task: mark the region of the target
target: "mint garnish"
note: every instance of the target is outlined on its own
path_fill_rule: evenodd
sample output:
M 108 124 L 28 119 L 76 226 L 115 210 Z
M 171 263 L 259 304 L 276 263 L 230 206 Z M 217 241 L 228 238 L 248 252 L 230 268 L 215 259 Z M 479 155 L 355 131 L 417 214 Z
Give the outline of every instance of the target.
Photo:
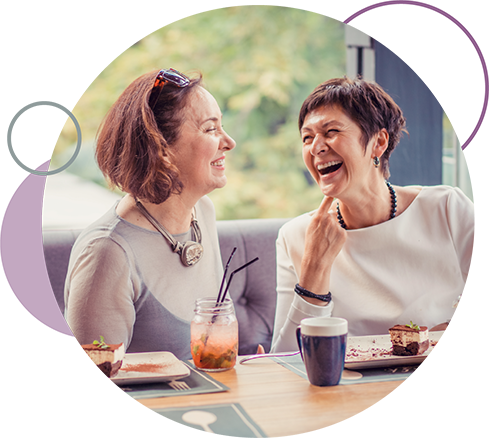
M 100 341 L 95 340 L 93 341 L 93 345 L 95 345 L 98 347 L 102 349 L 108 349 L 110 348 L 109 345 L 106 344 L 103 336 L 101 334 L 100 336 Z
M 419 325 L 414 324 L 411 320 L 410 323 L 411 324 L 406 324 L 405 326 L 412 329 L 419 331 L 420 329 Z

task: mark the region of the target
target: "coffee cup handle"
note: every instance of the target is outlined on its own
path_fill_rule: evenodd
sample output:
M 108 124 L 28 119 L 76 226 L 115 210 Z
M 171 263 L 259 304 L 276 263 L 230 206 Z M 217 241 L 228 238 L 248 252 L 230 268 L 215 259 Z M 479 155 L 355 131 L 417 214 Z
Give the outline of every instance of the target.
M 296 334 L 297 342 L 299 349 L 299 351 L 301 355 L 302 360 L 303 360 L 302 349 L 301 332 L 301 326 L 299 325 L 296 329 Z

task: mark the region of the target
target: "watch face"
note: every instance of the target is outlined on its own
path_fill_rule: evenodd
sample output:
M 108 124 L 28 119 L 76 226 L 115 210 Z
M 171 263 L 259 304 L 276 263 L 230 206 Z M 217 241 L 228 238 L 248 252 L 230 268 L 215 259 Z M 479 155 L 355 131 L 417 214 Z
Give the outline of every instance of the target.
M 187 242 L 184 247 L 181 255 L 182 263 L 186 266 L 191 266 L 195 264 L 202 258 L 203 252 L 203 248 L 201 244 L 194 242 Z

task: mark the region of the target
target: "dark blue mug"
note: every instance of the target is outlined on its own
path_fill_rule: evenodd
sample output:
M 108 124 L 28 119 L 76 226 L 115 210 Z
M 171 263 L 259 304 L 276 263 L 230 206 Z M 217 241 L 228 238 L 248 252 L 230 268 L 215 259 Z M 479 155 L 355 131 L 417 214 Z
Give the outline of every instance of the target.
M 348 327 L 348 323 L 344 318 L 328 317 L 304 318 L 296 330 L 297 341 L 310 383 L 316 386 L 333 386 L 338 384 L 341 378 L 344 367 L 347 341 Z

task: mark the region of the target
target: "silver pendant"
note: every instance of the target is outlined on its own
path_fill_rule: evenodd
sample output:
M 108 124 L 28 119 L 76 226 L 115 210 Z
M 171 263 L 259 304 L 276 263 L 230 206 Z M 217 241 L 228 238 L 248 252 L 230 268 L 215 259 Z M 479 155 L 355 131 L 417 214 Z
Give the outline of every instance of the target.
M 194 265 L 202 258 L 204 250 L 202 245 L 193 241 L 189 241 L 184 244 L 180 254 L 183 265 L 187 267 Z

